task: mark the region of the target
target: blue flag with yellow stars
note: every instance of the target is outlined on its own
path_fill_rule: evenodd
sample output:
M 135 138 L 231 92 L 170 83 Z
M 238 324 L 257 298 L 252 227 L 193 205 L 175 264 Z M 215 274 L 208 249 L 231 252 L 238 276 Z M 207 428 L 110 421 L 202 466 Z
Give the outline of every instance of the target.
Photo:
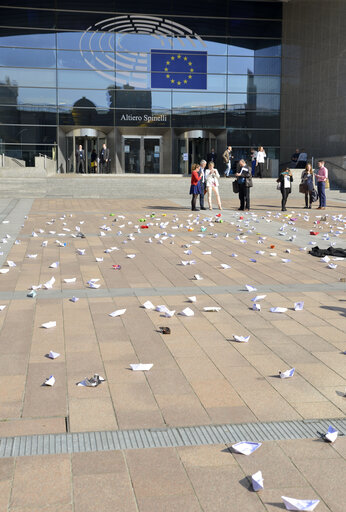
M 179 51 L 157 50 L 153 49 L 151 52 L 151 88 L 158 88 L 191 89 L 207 89 L 207 52 L 195 51 Z

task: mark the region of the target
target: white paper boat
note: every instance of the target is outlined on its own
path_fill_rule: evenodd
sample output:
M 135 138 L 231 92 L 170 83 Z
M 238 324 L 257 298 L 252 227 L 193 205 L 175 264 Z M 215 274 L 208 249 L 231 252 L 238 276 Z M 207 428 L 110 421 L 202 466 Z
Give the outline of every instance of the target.
M 51 268 L 58 268 L 59 264 L 59 262 L 54 262 L 48 267 Z
M 287 510 L 300 511 L 300 510 L 308 512 L 310 512 L 314 510 L 320 501 L 321 500 L 304 500 L 291 498 L 283 496 L 281 496 Z
M 230 265 L 226 264 L 220 264 L 221 268 L 224 269 L 229 269 L 232 267 Z
M 131 369 L 134 371 L 149 371 L 153 366 L 153 364 L 146 364 L 139 363 L 135 364 L 130 364 Z
M 188 297 L 188 299 L 191 303 L 195 303 L 197 301 L 196 296 L 190 296 L 192 297 Z
M 263 489 L 264 487 L 264 483 L 262 473 L 263 472 L 259 471 L 252 475 L 252 484 L 253 490 L 257 492 Z
M 234 340 L 238 342 L 243 342 L 247 343 L 249 340 L 250 339 L 250 335 L 249 335 L 245 337 L 243 336 L 233 335 Z
M 50 329 L 48 328 L 56 327 L 56 321 L 51 321 L 44 323 L 40 326 L 43 328 Z
M 248 456 L 258 449 L 262 444 L 262 443 L 249 442 L 243 441 L 232 445 L 232 449 L 239 453 L 243 454 Z
M 302 301 L 300 302 L 298 302 L 294 303 L 294 309 L 295 311 L 299 311 L 303 310 L 304 306 L 304 302 Z
M 9 271 L 9 269 L 0 269 L 0 273 L 3 274 L 10 272 Z
M 180 315 L 190 317 L 194 316 L 194 311 L 192 310 L 188 307 L 184 309 L 180 314 Z
M 109 316 L 114 317 L 120 316 L 124 314 L 126 311 L 126 309 L 119 309 L 121 310 L 117 310 L 109 314 Z
M 77 249 L 77 253 L 80 255 L 85 255 L 85 249 Z
M 58 358 L 60 355 L 60 354 L 53 351 L 50 351 L 48 355 L 49 358 L 54 359 Z
M 70 299 L 70 301 L 75 303 L 76 302 L 80 299 L 79 298 L 74 296 Z
M 132 259 L 133 259 L 137 256 L 134 254 L 129 254 L 125 257 Z
M 155 308 L 155 306 L 150 302 L 152 301 L 147 301 L 143 304 L 143 308 L 151 310 L 154 310 Z
M 251 299 L 252 302 L 257 302 L 264 299 L 267 296 L 265 295 L 259 295 Z
M 292 368 L 283 372 L 279 372 L 279 377 L 283 379 L 293 377 L 293 376 L 295 372 L 295 368 Z
M 195 274 L 194 277 L 195 280 L 202 280 L 203 279 L 199 274 Z
M 332 443 L 334 443 L 338 436 L 338 431 L 331 426 L 330 425 L 327 432 L 325 435 L 325 439 Z
M 51 289 L 53 286 L 55 282 L 55 280 L 54 275 L 50 280 L 43 284 L 43 287 L 46 289 Z
M 76 282 L 76 278 L 67 278 L 63 280 L 65 281 L 63 282 L 68 283 L 74 283 Z
M 50 386 L 50 387 L 54 386 L 55 382 L 55 379 L 53 375 L 51 376 L 45 380 L 44 385 L 46 386 Z
M 219 312 L 221 309 L 221 307 L 216 307 L 212 306 L 214 307 L 205 307 L 202 309 L 206 312 Z
M 287 308 L 281 307 L 272 307 L 271 309 L 270 307 L 270 312 L 275 313 L 285 313 L 287 310 Z
M 255 311 L 261 311 L 261 305 L 256 303 L 254 303 L 253 306 L 252 310 L 253 309 Z

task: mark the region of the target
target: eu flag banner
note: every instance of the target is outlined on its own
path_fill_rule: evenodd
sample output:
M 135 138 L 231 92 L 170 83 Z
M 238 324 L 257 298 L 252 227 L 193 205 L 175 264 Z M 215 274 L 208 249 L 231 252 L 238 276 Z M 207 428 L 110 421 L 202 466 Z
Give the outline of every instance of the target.
M 151 49 L 151 88 L 158 88 L 191 89 L 207 89 L 207 52 L 195 51 L 177 51 L 161 50 Z

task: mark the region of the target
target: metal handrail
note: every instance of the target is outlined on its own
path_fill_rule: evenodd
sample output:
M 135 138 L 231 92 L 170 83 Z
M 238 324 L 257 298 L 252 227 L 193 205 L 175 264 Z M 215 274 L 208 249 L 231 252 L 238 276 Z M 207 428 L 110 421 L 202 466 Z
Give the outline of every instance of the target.
M 342 170 L 346 172 L 346 168 L 343 167 L 328 160 L 324 160 L 324 162 L 336 167 L 337 167 Z

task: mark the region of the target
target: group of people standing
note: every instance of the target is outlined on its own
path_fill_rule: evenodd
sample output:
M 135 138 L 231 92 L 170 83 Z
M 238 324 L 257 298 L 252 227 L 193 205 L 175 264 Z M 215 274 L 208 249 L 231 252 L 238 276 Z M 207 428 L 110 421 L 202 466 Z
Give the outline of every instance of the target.
M 206 169 L 207 160 L 202 160 L 199 165 L 197 164 L 192 164 L 191 171 L 191 182 L 190 193 L 192 196 L 191 207 L 192 211 L 198 211 L 196 204 L 199 195 L 200 201 L 200 209 L 204 210 L 208 209 L 204 205 L 204 195 L 208 193 L 208 205 L 210 210 L 212 210 L 212 194 L 215 194 L 219 209 L 222 210 L 222 207 L 219 192 L 219 181 L 220 175 L 218 171 L 214 166 L 214 162 L 210 161 Z
M 264 165 L 266 156 L 267 156 L 263 146 L 259 146 L 257 150 L 252 147 L 250 151 L 251 155 L 251 172 L 252 176 L 256 176 L 262 178 L 264 174 Z M 226 166 L 224 175 L 227 177 L 231 176 L 232 162 L 234 158 L 232 154 L 232 146 L 228 146 L 224 152 L 222 156 L 224 162 Z M 208 156 L 208 162 L 209 160 L 209 154 Z M 240 167 L 240 161 L 239 164 Z
M 318 160 L 318 168 L 314 171 L 310 163 L 306 164 L 305 168 L 302 173 L 299 191 L 305 195 L 305 208 L 311 209 L 312 203 L 319 198 L 319 204 L 318 209 L 326 209 L 326 195 L 325 191 L 328 180 L 328 170 L 325 166 L 325 162 L 322 160 Z M 281 207 L 282 211 L 286 211 L 286 207 L 287 199 L 292 190 L 293 175 L 290 168 L 287 167 L 281 172 L 277 181 L 282 196 Z M 317 184 L 317 193 L 314 186 L 314 185 L 314 176 Z
M 109 165 L 110 161 L 109 154 L 109 150 L 104 143 L 98 157 L 95 147 L 91 152 L 90 159 L 91 168 L 90 172 L 95 173 L 109 173 Z M 82 145 L 80 145 L 76 151 L 76 172 L 84 174 L 88 171 L 85 152 Z
M 218 171 L 215 167 L 213 161 L 210 161 L 207 168 L 206 167 L 207 162 L 203 160 L 198 164 L 194 163 L 191 167 L 191 178 L 190 195 L 192 195 L 191 206 L 192 211 L 199 211 L 196 204 L 199 196 L 200 200 L 200 210 L 204 210 L 208 209 L 204 205 L 204 197 L 207 193 L 209 210 L 213 210 L 212 203 L 212 195 L 214 192 L 219 210 L 222 210 L 221 201 L 219 191 L 219 183 L 220 175 Z M 248 168 L 245 161 L 243 159 L 239 161 L 239 169 L 234 175 L 236 178 L 240 202 L 240 206 L 239 210 L 250 210 L 250 194 L 249 190 L 252 185 L 252 177 L 251 172 Z
M 200 211 L 197 207 L 197 200 L 199 196 L 200 210 L 204 210 L 208 209 L 204 205 L 204 197 L 207 193 L 209 210 L 213 210 L 212 203 L 212 195 L 215 195 L 219 210 L 222 210 L 221 201 L 219 191 L 219 183 L 220 175 L 212 160 L 207 166 L 206 160 L 202 160 L 199 164 L 193 163 L 191 169 L 191 178 L 190 195 L 192 195 L 191 206 L 192 211 Z M 319 205 L 318 209 L 326 209 L 326 197 L 325 190 L 328 179 L 328 171 L 323 160 L 318 160 L 318 168 L 314 171 L 311 164 L 307 164 L 301 175 L 301 179 L 299 191 L 305 194 L 305 208 L 311 208 L 312 203 L 319 197 Z M 246 163 L 242 158 L 239 162 L 239 167 L 237 171 L 234 175 L 236 179 L 235 188 L 239 194 L 240 206 L 237 210 L 250 210 L 250 189 L 253 185 L 252 180 L 252 173 Z M 293 175 L 291 169 L 287 167 L 281 171 L 277 180 L 278 188 L 281 192 L 282 197 L 281 204 L 281 210 L 286 211 L 286 205 L 288 197 L 292 190 Z M 317 193 L 314 186 L 314 178 L 316 179 L 317 185 Z

